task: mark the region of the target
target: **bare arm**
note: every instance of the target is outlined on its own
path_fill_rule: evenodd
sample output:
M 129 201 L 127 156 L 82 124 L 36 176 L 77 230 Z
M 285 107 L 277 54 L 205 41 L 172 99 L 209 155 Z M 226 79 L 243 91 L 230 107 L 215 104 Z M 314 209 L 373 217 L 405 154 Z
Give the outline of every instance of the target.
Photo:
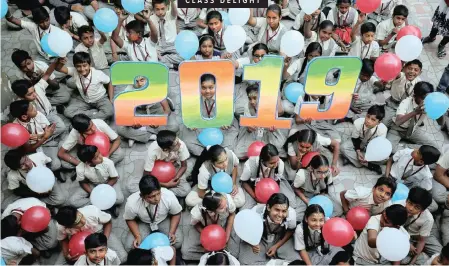
M 42 79 L 46 81 L 48 81 L 51 75 L 54 71 L 59 63 L 59 60 L 60 59 L 56 60 L 50 64 L 48 68 L 44 74 L 41 78 Z
M 311 261 L 307 251 L 305 250 L 301 250 L 299 253 L 301 258 L 304 262 L 305 264 L 311 266 L 309 265 L 313 265 Z
M 226 237 L 227 242 L 229 241 L 233 226 L 236 213 L 232 213 L 228 216 L 226 226 L 226 231 L 227 239 Z
M 90 194 L 92 191 L 91 186 L 90 188 L 89 182 L 81 181 L 79 183 L 82 189 L 88 193 L 90 196 Z
M 9 10 L 8 9 L 6 16 L 5 15 L 6 20 L 18 26 L 21 26 L 21 19 L 20 19 L 13 17 Z
M 99 31 L 100 37 L 101 37 L 99 41 L 99 43 L 103 45 L 105 42 L 106 44 L 107 39 L 108 39 L 107 37 L 103 32 Z
M 174 180 L 176 180 L 182 177 L 182 175 L 186 172 L 187 168 L 187 161 L 185 160 L 183 161 L 181 161 L 181 166 L 177 172 L 174 178 Z
M 194 227 L 201 235 L 202 230 L 203 232 L 204 227 L 201 222 L 199 222 L 195 224 Z
M 114 186 L 117 182 L 119 178 L 120 177 L 110 177 L 108 180 L 107 184 L 111 186 Z
M 68 151 L 61 147 L 58 152 L 58 157 L 63 160 L 76 166 L 80 163 L 80 161 L 74 157 L 71 156 L 68 152 Z
M 179 214 L 171 216 L 170 221 L 170 227 L 169 234 L 171 234 L 175 235 L 177 229 L 181 218 L 181 213 L 179 213 Z
M 245 190 L 252 198 L 256 199 L 255 191 L 254 190 L 249 183 L 250 182 L 243 182 L 242 185 L 243 189 L 245 189 Z
M 275 247 L 276 245 L 278 250 L 281 247 L 290 239 L 294 232 L 293 230 L 287 230 L 287 231 L 282 239 L 278 241 L 275 245 Z
M 342 206 L 345 214 L 346 213 L 349 211 L 349 202 L 345 197 L 346 190 L 345 190 L 341 192 L 340 193 L 340 197 L 342 204 Z
M 177 18 L 178 15 L 176 2 L 174 0 L 170 0 L 171 2 L 170 9 L 171 7 L 171 13 L 172 17 Z
M 385 175 L 386 177 L 390 177 L 390 173 L 393 162 L 393 158 L 391 156 L 387 162 L 386 166 Z
M 304 21 L 304 35 L 305 39 L 310 39 L 312 36 L 312 26 L 313 28 L 312 20 L 308 21 Z
M 119 21 L 116 28 L 112 33 L 111 38 L 119 48 L 123 48 L 124 45 L 124 41 L 120 38 L 119 34 L 121 29 L 121 26 L 127 17 L 127 15 L 124 15 L 120 12 L 116 13 L 119 15 Z
M 333 155 L 332 166 L 337 166 L 339 155 L 340 143 L 333 139 L 331 141 L 331 146 L 333 149 Z
M 257 21 L 253 16 L 253 9 L 251 9 L 250 12 L 250 16 L 248 21 L 247 24 L 253 27 L 256 26 L 257 22 Z
M 112 143 L 111 147 L 110 148 L 108 156 L 109 154 L 109 156 L 113 153 L 120 147 L 120 143 L 121 141 L 120 137 L 117 137 Z
M 111 221 L 107 222 L 107 223 L 103 225 L 103 232 L 106 237 L 109 238 L 112 228 L 112 222 Z
M 126 220 L 126 222 L 129 228 L 135 239 L 140 239 L 141 241 L 141 237 L 137 222 L 134 220 Z M 139 242 L 140 244 L 140 241 Z
M 302 201 L 308 205 L 309 201 L 309 200 L 305 195 L 302 189 L 293 187 L 295 193 Z
M 412 259 L 409 263 L 409 265 L 414 265 L 419 256 L 422 252 L 424 248 L 426 239 L 426 237 L 420 236 L 419 235 L 419 239 L 416 248 L 416 253 Z
M 434 177 L 435 181 L 436 181 L 441 184 L 448 189 L 449 189 L 449 178 L 446 173 L 447 171 L 447 169 L 445 169 L 439 165 L 437 163 L 436 171 L 435 169 Z
M 368 231 L 368 246 L 371 248 L 377 248 L 376 242 L 378 233 L 376 230 L 370 229 Z

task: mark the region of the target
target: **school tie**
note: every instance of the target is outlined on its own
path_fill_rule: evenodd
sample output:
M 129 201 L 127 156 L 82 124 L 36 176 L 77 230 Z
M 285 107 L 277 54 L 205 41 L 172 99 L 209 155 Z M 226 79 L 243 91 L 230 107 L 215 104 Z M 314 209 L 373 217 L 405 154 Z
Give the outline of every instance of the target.
M 33 134 L 33 130 L 30 122 L 29 124 L 28 122 L 27 127 L 27 131 L 31 134 Z
M 165 23 L 165 19 L 160 19 L 159 24 L 160 36 L 161 40 L 161 44 L 164 45 L 166 44 L 165 33 L 164 25 Z
M 94 69 L 95 67 L 95 62 L 93 57 L 92 48 L 88 48 L 88 52 L 91 60 L 91 65 Z
M 412 82 L 408 81 L 406 84 L 406 95 L 409 96 L 410 96 L 410 92 L 409 94 L 410 89 L 412 86 L 413 85 Z

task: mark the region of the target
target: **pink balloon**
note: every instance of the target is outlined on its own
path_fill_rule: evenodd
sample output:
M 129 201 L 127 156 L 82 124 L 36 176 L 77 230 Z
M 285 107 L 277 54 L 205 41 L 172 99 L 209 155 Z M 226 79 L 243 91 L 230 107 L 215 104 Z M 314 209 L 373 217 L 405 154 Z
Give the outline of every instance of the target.
M 96 131 L 95 133 L 86 137 L 85 142 L 86 145 L 92 145 L 97 147 L 100 152 L 103 156 L 108 156 L 110 148 L 110 141 L 108 136 L 104 133 L 100 131 Z
M 151 174 L 156 177 L 159 181 L 159 182 L 166 183 L 170 181 L 174 178 L 176 174 L 176 170 L 172 162 L 168 162 L 160 160 L 156 160 L 152 169 Z
M 26 128 L 19 124 L 15 123 L 10 123 L 1 127 L 1 143 L 9 147 L 15 148 L 21 146 L 26 143 L 27 143 L 30 137 L 30 135 Z
M 277 182 L 271 178 L 262 178 L 256 185 L 255 189 L 255 193 L 257 201 L 260 203 L 267 203 L 268 199 L 275 193 L 279 193 L 280 189 L 280 188 Z
M 262 148 L 265 146 L 265 143 L 261 141 L 254 141 L 249 147 L 247 152 L 247 156 L 250 157 L 255 156 L 259 156 Z
M 322 230 L 325 241 L 332 246 L 341 247 L 348 245 L 352 241 L 354 237 L 354 230 L 350 223 L 344 219 L 336 217 L 338 218 L 332 218 L 325 223 Z
M 390 81 L 394 79 L 398 76 L 401 71 L 402 67 L 402 63 L 400 59 L 397 55 L 390 53 L 385 53 L 378 58 L 375 63 L 375 72 L 380 79 L 384 81 Z
M 396 39 L 397 41 L 404 36 L 409 35 L 413 35 L 419 38 L 420 39 L 422 38 L 422 34 L 420 29 L 417 27 L 413 25 L 409 25 L 404 27 L 397 33 Z
M 225 248 L 226 244 L 226 232 L 220 225 L 216 224 L 213 224 L 206 226 L 203 230 L 200 235 L 200 241 L 205 250 L 210 251 L 217 251 L 222 250 Z
M 381 0 L 357 0 L 357 7 L 361 12 L 366 13 L 371 13 L 375 11 L 381 4 Z

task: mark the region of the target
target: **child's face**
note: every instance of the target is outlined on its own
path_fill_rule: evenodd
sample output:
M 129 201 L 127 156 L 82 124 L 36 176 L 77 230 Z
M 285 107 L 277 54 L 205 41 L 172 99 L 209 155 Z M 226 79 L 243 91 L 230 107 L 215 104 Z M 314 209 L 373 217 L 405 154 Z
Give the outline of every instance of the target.
M 299 151 L 301 154 L 305 154 L 311 151 L 312 150 L 312 146 L 314 146 L 310 143 L 304 142 L 300 142 L 299 145 Z
M 412 216 L 417 215 L 423 211 L 424 211 L 420 205 L 418 204 L 412 203 L 411 201 L 407 200 L 406 201 L 406 207 L 405 205 L 408 215 L 408 216 Z
M 418 166 L 423 165 L 424 165 L 422 154 L 420 153 L 419 149 L 415 149 L 412 153 L 412 157 L 414 161 L 414 164 Z
M 38 24 L 38 25 L 41 29 L 46 30 L 50 27 L 50 19 L 48 18 L 43 21 L 39 23 Z
M 319 32 L 319 36 L 320 40 L 324 42 L 325 41 L 331 40 L 330 39 L 331 37 L 333 32 L 333 28 L 331 27 L 326 27 L 328 28 L 321 29 Z
M 313 172 L 315 177 L 319 179 L 324 179 L 329 176 L 330 172 L 329 170 L 329 166 L 322 166 L 316 169 L 312 169 Z
M 367 32 L 362 35 L 362 41 L 366 44 L 370 44 L 374 41 L 375 35 L 375 33 L 373 32 Z
M 203 42 L 200 47 L 200 51 L 203 56 L 207 57 L 211 57 L 213 54 L 213 43 L 210 39 L 203 41 Z
M 405 75 L 407 80 L 410 81 L 412 81 L 421 74 L 421 69 L 418 65 L 414 64 L 411 64 L 406 67 L 405 66 L 404 73 Z
M 267 12 L 266 15 L 267 24 L 273 29 L 277 29 L 277 28 L 279 25 L 280 18 L 278 14 L 275 12 L 270 10 L 270 11 Z
M 29 157 L 27 156 L 25 156 L 21 158 L 20 163 L 20 170 L 26 171 L 26 172 L 30 171 L 33 167 L 33 163 Z
M 20 70 L 25 73 L 35 72 L 34 71 L 34 61 L 31 59 L 25 59 L 20 65 Z
M 95 133 L 97 129 L 95 125 L 91 120 L 88 128 L 83 134 L 86 135 L 91 135 Z
M 163 18 L 166 14 L 167 11 L 167 7 L 165 3 L 157 3 L 159 4 L 155 4 L 153 10 L 155 12 L 156 16 L 160 17 L 158 18 Z
M 364 123 L 365 127 L 369 128 L 370 129 L 376 127 L 380 122 L 378 118 L 374 115 L 367 114 L 365 118 L 365 122 Z
M 270 219 L 276 224 L 280 224 L 287 218 L 288 212 L 288 205 L 286 204 L 275 204 L 272 206 L 267 206 L 267 211 L 268 209 Z
M 429 94 L 425 94 L 427 95 L 424 95 L 424 97 L 417 96 L 415 95 L 413 96 L 414 100 L 417 105 L 421 105 L 424 101 L 425 97 Z
M 366 82 L 370 80 L 371 78 L 371 76 L 364 73 L 360 73 L 359 78 L 361 82 Z
M 95 166 L 102 163 L 103 161 L 103 157 L 99 151 L 97 150 L 96 154 L 95 155 L 90 164 L 92 165 L 90 166 Z
M 126 32 L 126 36 L 131 43 L 136 42 L 141 38 L 140 35 L 140 34 L 133 30 L 127 30 Z
M 74 224 L 72 227 L 73 228 L 77 228 L 79 229 L 83 227 L 86 223 L 86 219 L 83 215 L 82 213 L 78 212 L 77 213 L 77 220 L 79 219 L 79 221 L 79 222 Z M 80 217 L 81 217 L 80 220 L 79 217 Z
M 143 200 L 152 205 L 156 205 L 160 202 L 161 196 L 161 191 L 159 190 L 154 190 L 156 191 L 152 191 L 149 195 L 142 196 Z
M 211 81 L 208 80 L 201 83 L 201 95 L 205 98 L 209 100 L 213 98 L 215 95 L 216 90 L 215 87 L 215 83 L 212 81 Z
M 34 87 L 30 87 L 24 97 L 24 99 L 31 102 L 32 101 L 36 100 L 37 96 L 37 93 L 36 95 Z
M 213 215 L 218 213 L 222 213 L 226 212 L 228 203 L 227 204 L 227 200 L 223 195 L 220 200 L 220 202 L 218 207 L 215 211 L 211 212 L 213 211 L 207 211 L 209 212 Z
M 27 119 L 25 120 L 33 118 L 37 116 L 37 111 L 33 104 L 29 104 L 28 110 L 27 113 Z
M 393 17 L 393 23 L 395 27 L 396 27 L 400 26 L 404 24 L 407 18 L 407 17 L 400 15 L 398 15 Z
M 86 253 L 87 256 L 90 261 L 98 265 L 103 261 L 106 255 L 108 248 L 105 246 L 100 246 L 100 247 L 88 249 Z
M 63 28 L 68 28 L 72 26 L 72 18 L 70 15 L 70 19 L 63 25 L 60 26 Z
M 311 52 L 311 53 L 307 55 L 308 62 L 310 62 L 313 58 L 321 56 L 321 55 L 318 51 L 315 51 Z M 319 96 L 316 97 L 319 98 Z
M 214 33 L 218 33 L 222 28 L 222 23 L 219 19 L 215 18 L 213 18 L 208 21 L 208 26 Z
M 351 5 L 348 3 L 343 3 L 339 5 L 338 8 L 341 14 L 346 14 L 348 12 Z
M 266 51 L 262 49 L 254 51 L 253 55 L 253 59 L 254 63 L 257 63 L 261 61 L 266 54 Z
M 220 169 L 225 170 L 227 168 L 228 164 L 228 160 L 226 152 L 222 152 L 218 157 L 217 161 L 213 163 L 214 166 Z
M 135 88 L 142 88 L 146 83 L 146 78 L 144 77 L 138 77 L 137 79 L 136 77 L 135 84 Z
M 250 105 L 255 109 L 257 109 L 258 101 L 258 95 L 257 93 L 253 93 L 249 95 L 248 98 Z
M 272 168 L 276 168 L 278 165 L 280 158 L 279 156 L 273 156 L 268 162 L 264 162 L 265 166 L 272 169 Z
M 95 41 L 93 32 L 87 32 L 83 34 L 81 38 L 81 42 L 88 48 L 92 47 L 94 45 L 94 41 Z
M 89 64 L 85 62 L 86 63 L 80 63 L 75 65 L 75 67 L 77 71 L 80 75 L 85 76 L 85 77 L 89 75 L 90 71 L 90 64 Z
M 319 230 L 323 227 L 325 222 L 325 218 L 323 214 L 318 212 L 311 214 L 308 218 L 307 216 L 306 221 L 309 227 L 313 230 Z
M 389 187 L 385 185 L 380 185 L 382 186 L 373 187 L 373 199 L 375 203 L 376 204 L 380 204 L 385 202 L 391 199 L 392 195 L 392 189 Z

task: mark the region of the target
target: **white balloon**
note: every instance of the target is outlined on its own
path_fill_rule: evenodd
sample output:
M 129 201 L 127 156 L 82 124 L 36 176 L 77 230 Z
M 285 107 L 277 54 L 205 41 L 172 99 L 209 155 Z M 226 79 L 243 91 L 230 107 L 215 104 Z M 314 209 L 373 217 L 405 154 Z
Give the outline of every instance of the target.
M 248 209 L 244 209 L 246 210 L 242 210 L 236 215 L 234 223 L 234 229 L 237 235 L 244 241 L 252 245 L 258 245 L 261 240 L 263 232 L 263 220 L 261 216 L 256 211 Z
M 55 183 L 55 177 L 52 171 L 48 168 L 44 166 L 36 166 L 31 169 L 28 173 L 26 177 L 26 182 L 28 187 L 33 191 L 37 193 L 46 193 L 52 190 L 53 187 Z
M 299 0 L 299 4 L 301 8 L 302 11 L 309 15 L 311 14 L 320 8 L 322 3 L 322 0 Z
M 369 142 L 367 147 L 366 150 L 365 159 L 370 162 L 382 161 L 388 158 L 390 155 L 392 151 L 392 145 L 390 141 L 384 137 L 376 137 Z
M 100 184 L 95 187 L 92 191 L 90 197 L 91 204 L 97 207 L 101 210 L 106 210 L 111 208 L 115 204 L 117 195 L 115 189 L 111 186 L 107 184 Z
M 383 0 L 381 1 L 384 5 L 384 3 L 387 3 L 391 1 L 392 0 Z
M 297 55 L 303 50 L 304 46 L 304 37 L 299 31 L 293 30 L 289 30 L 291 31 L 288 31 L 282 36 L 280 48 L 281 52 L 286 54 L 289 57 L 293 57 Z
M 73 46 L 73 40 L 71 36 L 67 32 L 54 27 L 53 26 L 53 30 L 49 33 L 48 40 L 48 42 L 50 49 L 61 57 L 65 57 L 71 50 Z
M 395 51 L 396 55 L 403 61 L 407 61 L 405 62 L 411 61 L 418 58 L 420 55 L 423 49 L 423 45 L 421 40 L 416 36 L 412 35 L 406 35 L 401 38 L 396 44 Z
M 376 242 L 377 249 L 381 256 L 390 261 L 399 261 L 405 258 L 408 254 L 410 249 L 409 238 L 408 234 L 397 229 L 387 227 L 382 229 L 382 231 L 378 234 Z
M 232 25 L 227 27 L 226 27 L 223 38 L 223 41 L 227 52 L 232 53 L 236 51 L 241 48 L 244 44 L 246 40 L 246 33 L 242 26 L 236 25 Z
M 238 25 L 242 26 L 246 24 L 248 22 L 250 15 L 250 9 L 248 8 L 230 8 L 228 13 L 229 19 L 232 25 Z

